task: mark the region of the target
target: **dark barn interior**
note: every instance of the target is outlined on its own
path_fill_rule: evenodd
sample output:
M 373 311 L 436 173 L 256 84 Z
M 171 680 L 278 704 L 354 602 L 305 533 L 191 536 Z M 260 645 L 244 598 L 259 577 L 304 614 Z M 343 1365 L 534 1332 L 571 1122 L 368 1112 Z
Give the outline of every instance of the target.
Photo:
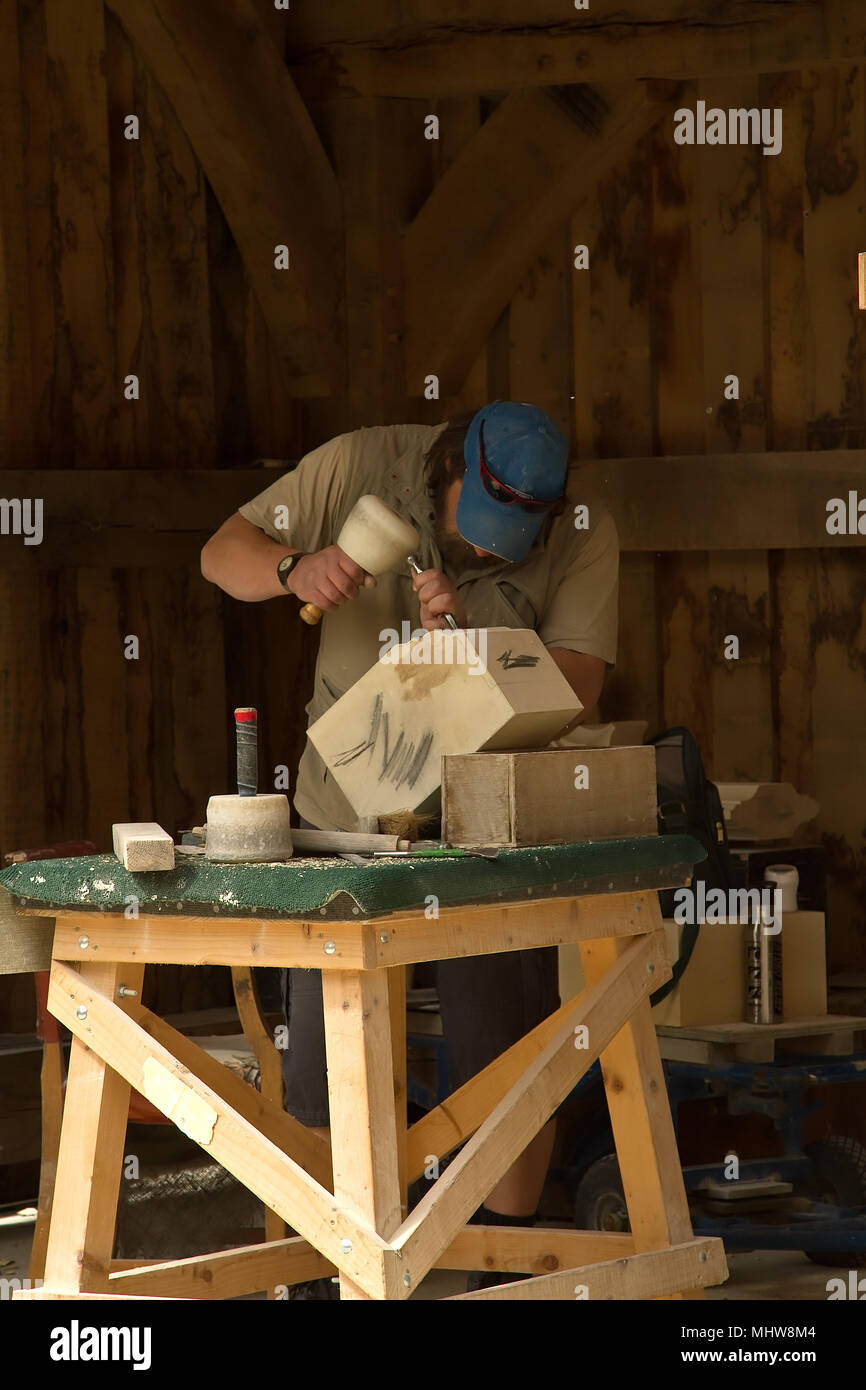
M 574 495 L 603 500 L 617 524 L 620 548 L 618 655 L 586 724 L 646 721 L 646 736 L 685 725 L 714 783 L 788 783 L 820 807 L 777 851 L 780 859 L 821 864 L 829 1013 L 866 1018 L 866 518 L 866 307 L 858 299 L 858 255 L 866 249 L 866 8 L 851 0 L 628 0 L 579 8 L 557 0 L 291 0 L 3 0 L 0 12 L 0 440 L 3 497 L 43 499 L 42 543 L 29 544 L 4 521 L 0 560 L 0 855 L 81 840 L 110 853 L 113 822 L 158 822 L 174 838 L 202 824 L 209 796 L 233 790 L 232 709 L 250 704 L 260 712 L 262 787 L 285 765 L 294 788 L 319 639 L 290 598 L 241 603 L 201 576 L 200 550 L 225 519 L 323 442 L 363 426 L 437 423 L 494 401 L 532 402 L 566 435 Z M 40 1159 L 40 1053 L 0 1054 L 0 1204 L 35 1200 Z M 235 997 L 226 964 L 148 964 L 143 1002 L 160 1017 L 232 1009 Z M 713 109 L 781 112 L 778 150 L 755 143 L 680 143 L 675 112 Z M 0 1042 L 35 1034 L 33 973 L 0 974 Z M 812 1138 L 842 1133 L 866 1146 L 861 1087 L 830 1084 Z M 742 1120 L 741 1153 L 764 1142 L 755 1117 Z M 854 522 L 830 529 L 830 500 L 843 498 Z M 679 1130 L 684 1159 L 693 1139 L 707 1119 Z

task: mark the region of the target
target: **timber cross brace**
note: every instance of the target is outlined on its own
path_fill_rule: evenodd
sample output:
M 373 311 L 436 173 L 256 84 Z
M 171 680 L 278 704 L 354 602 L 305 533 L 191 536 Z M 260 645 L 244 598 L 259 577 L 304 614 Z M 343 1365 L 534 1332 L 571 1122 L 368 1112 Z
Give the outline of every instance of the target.
M 343 1299 L 404 1300 L 433 1268 L 512 1270 L 531 1278 L 461 1296 L 461 1300 L 694 1297 L 728 1275 L 721 1240 L 693 1238 L 648 995 L 671 973 L 656 891 L 632 891 L 534 902 L 529 943 L 525 902 L 443 909 L 435 922 L 419 911 L 341 922 L 195 918 L 164 914 L 129 922 L 119 913 L 58 911 L 48 1008 L 74 1034 L 43 1287 L 14 1297 L 228 1298 L 339 1273 Z M 140 990 L 145 963 L 212 960 L 241 967 L 262 963 L 310 964 L 310 947 L 325 930 L 334 951 L 321 954 L 331 1118 L 331 1146 L 143 1007 L 129 991 Z M 405 965 L 408 961 L 579 941 L 587 987 L 410 1128 L 405 1125 Z M 130 1089 L 138 1089 L 298 1234 L 211 1255 L 144 1265 L 111 1259 Z M 493 1228 L 465 1224 L 498 1181 L 599 1056 L 630 1218 L 631 1233 Z M 423 1174 L 432 1153 L 440 1160 L 460 1151 L 407 1215 L 407 1184 Z
M 264 317 L 290 392 L 297 397 L 339 396 L 346 382 L 345 221 L 340 186 L 304 101 L 254 0 L 215 0 L 204 12 L 177 0 L 107 0 L 169 99 L 224 212 Z M 604 95 L 581 83 L 511 93 L 455 162 L 409 226 L 403 246 L 403 349 L 407 393 L 421 397 L 426 374 L 435 373 L 442 393 L 456 391 L 541 244 L 584 198 L 594 176 L 633 144 L 668 108 L 651 102 L 646 83 L 631 81 L 607 87 Z M 284 246 L 289 265 L 278 270 L 274 252 Z M 531 236 L 521 211 L 532 207 Z
M 586 203 L 597 177 L 673 109 L 680 81 L 857 61 L 866 54 L 866 23 L 859 0 L 733 0 L 721 10 L 714 0 L 697 0 L 687 25 L 678 0 L 631 0 L 610 17 L 580 12 L 565 18 L 561 0 L 478 0 L 470 24 L 457 0 L 426 0 L 409 8 L 378 0 L 353 7 L 298 5 L 287 28 L 267 0 L 212 0 L 205 10 L 180 0 L 107 0 L 169 100 L 225 214 L 268 328 L 287 388 L 294 397 L 339 396 L 355 370 L 346 350 L 346 219 L 367 216 L 373 236 L 381 235 L 367 210 L 343 205 L 346 195 L 310 113 L 328 101 L 365 107 L 384 97 L 437 99 L 511 89 L 444 174 L 404 233 L 400 272 L 389 272 L 406 287 L 389 336 L 401 353 L 407 395 L 420 398 L 432 373 L 443 396 L 459 392 L 488 335 L 539 251 L 562 223 Z M 397 249 L 396 225 L 386 232 Z

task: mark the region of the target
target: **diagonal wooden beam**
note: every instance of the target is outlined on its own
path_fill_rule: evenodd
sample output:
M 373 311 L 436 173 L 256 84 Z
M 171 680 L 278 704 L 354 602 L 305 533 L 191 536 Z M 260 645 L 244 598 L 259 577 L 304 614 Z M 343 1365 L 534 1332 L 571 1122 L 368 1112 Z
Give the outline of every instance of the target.
M 299 2 L 289 38 L 289 57 L 305 92 L 388 97 L 446 96 L 537 87 L 576 81 L 601 82 L 650 77 L 684 79 L 714 75 L 769 72 L 857 59 L 866 53 L 866 11 L 859 0 L 728 0 L 723 7 L 714 0 L 634 0 L 571 14 L 561 0 L 474 0 L 469 14 L 464 0 L 421 0 L 396 14 L 390 0 L 370 0 L 352 7 Z
M 340 308 L 343 257 L 341 201 L 336 179 L 305 106 L 251 0 L 213 0 L 205 6 L 182 0 L 107 0 L 169 98 L 225 214 L 278 353 L 298 395 L 338 393 L 345 373 L 344 333 Z M 290 269 L 275 269 L 275 246 L 289 246 Z
M 384 1241 L 342 1209 L 331 1194 L 208 1086 L 186 1068 L 109 998 L 82 978 L 74 968 L 54 960 L 48 999 L 50 1011 L 114 1072 L 154 1102 L 165 1114 L 179 1116 L 185 1132 L 316 1248 L 374 1298 L 386 1297 L 385 1258 L 390 1253 Z M 78 1017 L 79 1008 L 87 1010 L 84 1018 Z
M 141 1299 L 141 1301 L 151 1301 L 151 1296 L 145 1295 L 112 1294 L 103 1292 L 93 1293 L 78 1291 L 69 1291 L 57 1286 L 45 1285 L 39 1289 L 14 1291 L 11 1298 L 15 1301 L 83 1301 L 97 1300 L 101 1302 L 108 1301 L 131 1301 Z M 160 1298 L 153 1301 L 164 1301 Z
M 468 1219 L 592 1063 L 617 1034 L 651 990 L 671 974 L 664 933 L 658 932 L 631 940 L 604 978 L 573 1002 L 568 1019 L 413 1210 L 391 1240 L 391 1248 L 402 1255 L 403 1264 L 416 1286 Z M 584 1024 L 588 1031 L 588 1048 L 577 1048 L 574 1028 Z
M 407 391 L 410 396 L 422 395 L 426 375 L 437 374 L 441 396 L 456 394 L 500 313 L 541 246 L 578 206 L 602 168 L 616 161 L 659 118 L 662 109 L 651 100 L 644 84 L 631 82 L 596 93 L 590 88 L 566 88 L 558 101 L 543 91 L 520 91 L 506 98 L 446 173 L 413 222 L 404 245 Z
M 575 1001 L 569 1000 L 561 1007 L 410 1127 L 407 1137 L 407 1171 L 410 1182 L 421 1176 L 431 1155 L 441 1160 L 456 1148 L 478 1128 L 526 1069 L 532 1059 L 543 1049 L 573 1011 Z
M 112 1261 L 108 1285 L 113 1293 L 150 1296 L 206 1299 L 210 1300 L 234 1298 L 248 1293 L 264 1291 L 272 1293 L 281 1285 L 290 1285 L 333 1274 L 334 1267 L 302 1237 L 293 1237 L 172 1261 Z
M 258 1062 L 260 1075 L 259 1090 L 262 1097 L 282 1111 L 284 1096 L 284 1087 L 281 1056 L 261 1014 L 255 976 L 250 966 L 232 966 L 231 973 L 234 995 L 242 1030 L 251 1046 Z M 285 1224 L 276 1212 L 265 1210 L 265 1239 L 270 1242 L 282 1240 L 286 1235 Z M 326 1186 L 330 1185 L 318 1174 L 314 1174 Z M 292 1151 L 297 1155 L 297 1148 L 292 1145 Z M 307 1128 L 299 1124 L 298 1129 Z
M 627 1024 L 601 1053 L 601 1068 L 635 1250 L 659 1249 L 692 1238 L 690 1211 L 684 1189 L 675 1132 L 649 1003 L 634 1012 Z M 613 965 L 622 959 L 616 944 L 599 940 L 580 944 L 583 975 L 589 985 L 604 984 Z M 657 899 L 653 909 L 656 923 L 661 927 L 661 912 Z
M 407 1138 L 407 1164 L 410 1181 L 424 1173 L 429 1156 L 434 1155 L 441 1160 L 474 1132 L 520 1078 L 532 1061 L 546 1046 L 573 1012 L 582 995 L 568 1001 L 410 1127 Z M 658 903 L 655 893 L 592 899 L 574 904 L 575 913 L 590 919 L 594 933 L 599 934 L 615 922 L 621 931 L 632 930 L 636 935 L 645 931 L 646 914 Z
M 197 1045 L 195 1040 L 182 1034 L 142 1005 L 131 1005 L 127 1011 L 137 1024 L 203 1083 L 215 1091 L 240 1115 L 282 1150 L 287 1153 L 327 1190 L 331 1185 L 331 1163 L 328 1143 L 310 1128 L 302 1124 L 252 1086 L 246 1083 Z

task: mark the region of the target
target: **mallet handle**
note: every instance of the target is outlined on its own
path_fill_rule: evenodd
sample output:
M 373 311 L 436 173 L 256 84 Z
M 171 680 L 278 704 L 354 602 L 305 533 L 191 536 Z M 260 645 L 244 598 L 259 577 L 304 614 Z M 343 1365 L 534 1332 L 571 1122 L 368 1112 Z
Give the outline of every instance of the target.
M 238 794 L 242 797 L 257 795 L 258 785 L 257 732 L 257 710 L 251 707 L 240 707 L 235 709 L 236 750 Z

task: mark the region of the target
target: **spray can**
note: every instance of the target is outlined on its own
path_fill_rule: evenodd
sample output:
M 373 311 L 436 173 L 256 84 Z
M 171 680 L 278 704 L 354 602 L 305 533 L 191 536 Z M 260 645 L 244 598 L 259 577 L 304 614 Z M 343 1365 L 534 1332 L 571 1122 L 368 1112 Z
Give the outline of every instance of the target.
M 755 915 L 755 919 L 747 928 L 746 951 L 746 979 L 747 1021 L 758 1024 L 774 1023 L 782 1018 L 782 982 L 780 934 L 767 934 L 760 908 Z
M 754 921 L 747 927 L 746 946 L 746 980 L 747 1020 L 752 1023 L 765 1024 L 781 1020 L 783 1016 L 782 955 L 782 931 L 767 932 L 763 920 L 763 910 L 759 908 Z M 780 904 L 782 913 L 797 910 L 798 871 L 794 865 L 776 864 L 765 868 L 764 885 L 778 895 L 775 901 Z

